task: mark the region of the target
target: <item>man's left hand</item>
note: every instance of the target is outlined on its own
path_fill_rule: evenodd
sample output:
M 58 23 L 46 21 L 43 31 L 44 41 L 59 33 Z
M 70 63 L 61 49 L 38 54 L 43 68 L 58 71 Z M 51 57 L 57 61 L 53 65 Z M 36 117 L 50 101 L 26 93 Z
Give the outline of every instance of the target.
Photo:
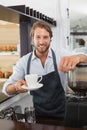
M 61 59 L 59 66 L 59 70 L 66 73 L 70 71 L 71 70 L 75 69 L 76 65 L 80 62 L 80 57 L 75 55 L 73 56 L 66 56 Z

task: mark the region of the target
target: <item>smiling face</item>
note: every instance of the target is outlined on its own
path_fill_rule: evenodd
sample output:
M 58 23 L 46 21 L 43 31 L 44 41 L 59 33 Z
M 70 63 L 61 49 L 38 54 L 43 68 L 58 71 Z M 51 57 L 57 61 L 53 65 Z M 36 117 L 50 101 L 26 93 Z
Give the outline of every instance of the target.
M 37 57 L 39 55 L 41 55 L 47 53 L 49 48 L 51 39 L 50 36 L 49 32 L 45 29 L 43 28 L 37 27 L 34 31 L 34 35 L 32 39 L 33 41 L 36 52 Z

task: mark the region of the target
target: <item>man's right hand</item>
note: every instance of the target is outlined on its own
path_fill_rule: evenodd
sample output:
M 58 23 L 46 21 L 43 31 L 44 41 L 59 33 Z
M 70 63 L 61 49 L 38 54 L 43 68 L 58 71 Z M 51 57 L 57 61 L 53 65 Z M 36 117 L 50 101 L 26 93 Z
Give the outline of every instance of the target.
M 6 89 L 6 90 L 9 95 L 13 95 L 14 94 L 27 92 L 29 90 L 27 90 L 21 87 L 24 85 L 28 86 L 27 85 L 27 84 L 25 80 L 20 80 L 16 82 L 16 83 L 8 85 Z

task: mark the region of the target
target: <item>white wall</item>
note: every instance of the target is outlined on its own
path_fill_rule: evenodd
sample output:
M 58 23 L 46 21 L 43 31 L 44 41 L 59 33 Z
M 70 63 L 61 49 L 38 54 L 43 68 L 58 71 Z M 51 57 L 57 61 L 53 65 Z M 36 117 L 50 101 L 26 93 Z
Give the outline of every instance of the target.
M 57 25 L 56 27 L 52 27 L 53 33 L 53 37 L 52 44 L 51 44 L 53 48 L 57 49 L 58 48 L 63 48 L 61 47 L 67 48 L 68 46 L 67 40 L 67 36 L 69 36 L 69 18 L 67 18 L 67 8 L 69 5 L 68 0 L 43 0 L 45 1 L 41 0 L 22 0 L 24 1 L 20 0 L 10 0 L 12 1 L 6 0 L 0 0 L 0 4 L 8 6 L 13 5 L 25 5 L 30 7 L 41 12 L 46 15 L 53 18 L 57 21 Z

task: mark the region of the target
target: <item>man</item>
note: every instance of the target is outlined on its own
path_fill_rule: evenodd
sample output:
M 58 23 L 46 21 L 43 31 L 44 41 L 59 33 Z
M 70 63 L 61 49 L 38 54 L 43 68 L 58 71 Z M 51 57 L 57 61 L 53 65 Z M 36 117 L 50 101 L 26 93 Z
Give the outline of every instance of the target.
M 86 46 L 85 45 L 85 40 L 81 38 L 82 39 L 78 39 L 78 43 L 80 47 Z
M 36 112 L 35 110 L 37 116 L 56 117 L 64 117 L 65 103 L 65 96 L 64 87 L 66 87 L 64 81 L 65 83 L 65 73 L 69 71 L 69 70 L 73 70 L 78 63 L 83 62 L 87 62 L 87 57 L 83 54 L 81 54 L 69 56 L 66 56 L 70 54 L 65 51 L 61 52 L 60 49 L 57 53 L 53 51 L 50 47 L 50 44 L 52 36 L 52 32 L 48 24 L 44 22 L 40 21 L 35 23 L 34 23 L 33 27 L 32 27 L 30 35 L 34 44 L 34 48 L 33 52 L 26 55 L 21 58 L 20 59 L 16 65 L 15 67 L 12 75 L 7 81 L 4 85 L 3 90 L 4 93 L 9 96 L 12 96 L 17 93 L 23 93 L 28 91 L 21 86 L 23 85 L 27 85 L 26 81 L 24 79 L 25 75 L 28 74 L 32 73 L 36 73 L 43 76 L 41 83 L 43 84 L 43 87 L 37 90 L 31 91 L 30 92 L 31 95 L 33 95 L 33 100 L 35 108 Z M 59 68 L 59 72 L 58 70 Z
M 81 38 L 82 39 L 78 39 L 78 44 L 79 46 L 72 51 L 76 52 L 84 52 L 84 54 L 87 54 L 87 47 L 85 45 L 85 40 Z

